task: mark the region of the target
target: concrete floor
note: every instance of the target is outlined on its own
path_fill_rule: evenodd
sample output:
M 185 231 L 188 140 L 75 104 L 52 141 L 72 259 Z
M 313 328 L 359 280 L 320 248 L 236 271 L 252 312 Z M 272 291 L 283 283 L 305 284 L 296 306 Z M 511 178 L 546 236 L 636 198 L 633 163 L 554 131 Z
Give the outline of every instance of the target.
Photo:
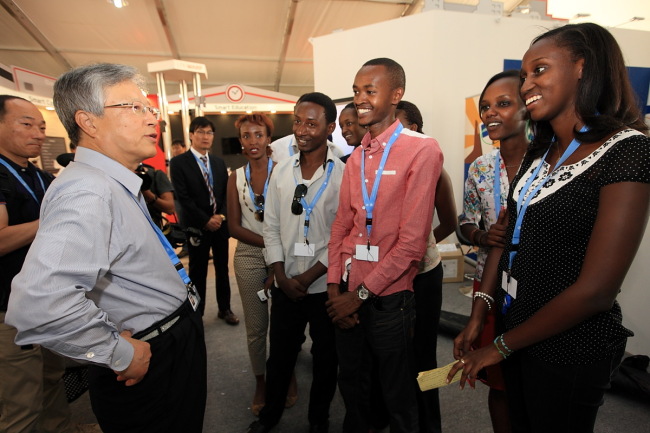
M 256 419 L 249 411 L 255 385 L 248 358 L 242 308 L 231 263 L 232 310 L 243 320 L 238 326 L 230 326 L 218 319 L 214 292 L 209 292 L 204 320 L 208 353 L 208 394 L 204 427 L 205 433 L 244 433 L 249 424 Z M 444 432 L 463 433 L 488 433 L 492 431 L 487 406 L 487 387 L 478 383 L 475 390 L 467 388 L 461 391 L 455 384 L 441 389 L 440 394 L 443 428 Z M 650 431 L 650 404 L 608 392 L 596 423 L 595 433 L 627 432 L 632 433 L 646 433 Z M 292 408 L 286 410 L 280 423 L 274 430 L 280 433 L 307 433 L 309 428 L 306 415 L 309 385 L 311 378 L 311 360 L 308 337 L 299 356 L 296 371 L 299 389 L 298 403 Z M 470 282 L 444 284 L 443 291 L 443 310 L 468 315 L 471 307 L 471 300 L 460 292 L 459 288 L 470 286 Z M 94 422 L 87 393 L 72 404 L 73 415 L 80 422 Z M 342 400 L 337 392 L 331 407 L 330 432 L 340 432 L 344 411 Z M 438 364 L 443 365 L 452 361 L 452 338 L 441 334 L 438 341 Z M 208 288 L 214 287 L 214 275 L 212 267 L 209 274 Z M 236 241 L 231 240 L 231 256 Z M 472 273 L 471 267 L 466 265 L 466 273 Z

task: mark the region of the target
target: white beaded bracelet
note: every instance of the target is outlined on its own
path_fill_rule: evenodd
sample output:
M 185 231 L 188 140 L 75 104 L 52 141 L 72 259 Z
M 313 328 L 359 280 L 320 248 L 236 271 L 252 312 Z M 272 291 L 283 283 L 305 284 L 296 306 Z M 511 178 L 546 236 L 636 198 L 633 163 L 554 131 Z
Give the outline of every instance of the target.
M 473 299 L 475 302 L 476 298 L 480 298 L 484 300 L 486 303 L 488 307 L 488 311 L 491 310 L 493 304 L 495 303 L 494 298 L 487 294 L 482 292 L 475 292 L 473 296 Z

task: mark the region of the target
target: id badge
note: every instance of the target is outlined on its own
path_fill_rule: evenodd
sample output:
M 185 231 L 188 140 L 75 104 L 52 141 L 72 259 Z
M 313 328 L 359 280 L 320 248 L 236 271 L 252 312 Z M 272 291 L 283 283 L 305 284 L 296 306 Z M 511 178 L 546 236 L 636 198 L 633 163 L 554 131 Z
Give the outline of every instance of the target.
M 517 295 L 517 280 L 513 277 L 508 275 L 507 271 L 503 271 L 502 278 L 502 289 L 514 299 L 516 299 Z
M 294 244 L 294 256 L 313 257 L 315 254 L 315 245 L 311 243 L 310 244 L 302 243 L 298 243 L 300 242 Z
M 374 262 L 378 262 L 379 258 L 379 253 L 378 246 L 356 245 L 356 252 L 355 257 L 357 260 Z
M 199 304 L 201 300 L 200 296 L 197 291 L 193 283 L 190 282 L 190 283 L 186 285 L 187 290 L 188 294 L 188 299 L 194 311 L 197 311 Z

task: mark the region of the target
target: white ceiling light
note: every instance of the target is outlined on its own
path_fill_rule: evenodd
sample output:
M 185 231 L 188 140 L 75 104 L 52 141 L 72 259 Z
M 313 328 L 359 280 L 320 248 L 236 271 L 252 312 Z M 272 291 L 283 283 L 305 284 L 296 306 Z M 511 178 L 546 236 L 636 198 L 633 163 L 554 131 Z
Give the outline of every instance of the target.
M 117 9 L 122 8 L 128 5 L 128 2 L 125 0 L 107 0 L 108 2 L 113 4 Z

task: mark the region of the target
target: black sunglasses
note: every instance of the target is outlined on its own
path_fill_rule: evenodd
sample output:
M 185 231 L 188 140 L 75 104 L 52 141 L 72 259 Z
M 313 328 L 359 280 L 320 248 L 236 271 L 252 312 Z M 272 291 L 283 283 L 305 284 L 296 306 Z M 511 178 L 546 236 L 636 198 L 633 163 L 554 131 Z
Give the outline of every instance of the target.
M 257 221 L 262 222 L 264 221 L 264 209 L 265 199 L 264 195 L 255 195 L 255 207 L 256 205 L 255 217 Z
M 300 215 L 303 211 L 303 207 L 301 203 L 301 199 L 305 196 L 308 190 L 307 186 L 303 184 L 296 185 L 296 188 L 294 194 L 293 201 L 291 206 L 291 210 L 294 215 Z

